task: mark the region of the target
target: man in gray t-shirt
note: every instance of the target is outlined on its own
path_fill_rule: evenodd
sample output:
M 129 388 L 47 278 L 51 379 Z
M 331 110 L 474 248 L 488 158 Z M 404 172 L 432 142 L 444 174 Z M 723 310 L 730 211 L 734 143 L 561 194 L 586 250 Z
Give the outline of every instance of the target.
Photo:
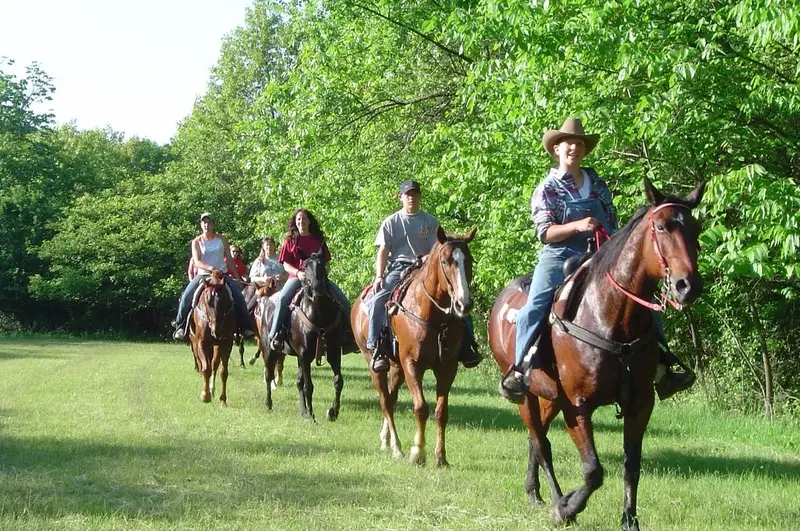
M 366 346 L 373 354 L 372 369 L 376 372 L 384 372 L 389 370 L 389 360 L 375 352 L 380 334 L 386 316 L 386 302 L 405 270 L 419 257 L 426 256 L 437 242 L 438 219 L 429 213 L 420 210 L 421 192 L 419 182 L 407 179 L 400 184 L 399 198 L 402 204 L 402 208 L 384 220 L 376 235 L 375 244 L 378 248 L 375 267 L 375 278 L 372 285 L 375 294 L 369 309 L 369 330 Z M 472 366 L 478 362 L 479 358 L 467 360 L 462 358 L 465 366 Z M 468 330 L 472 330 L 470 321 Z

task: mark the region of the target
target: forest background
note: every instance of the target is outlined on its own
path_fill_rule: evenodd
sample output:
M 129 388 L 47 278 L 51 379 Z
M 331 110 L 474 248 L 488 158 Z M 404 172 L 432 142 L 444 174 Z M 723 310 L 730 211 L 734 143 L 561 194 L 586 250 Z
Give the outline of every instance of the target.
M 701 395 L 719 407 L 772 415 L 800 413 L 799 315 L 800 263 L 800 7 L 796 1 L 764 0 L 450 1 L 446 0 L 326 1 L 255 0 L 243 25 L 226 37 L 207 89 L 168 146 L 107 130 L 78 130 L 34 109 L 55 91 L 51 78 L 34 63 L 19 77 L 7 72 L 13 57 L 0 60 L 0 222 L 5 232 L 0 251 L 0 333 L 60 332 L 165 338 L 185 277 L 189 240 L 198 232 L 197 214 L 208 209 L 217 215 L 219 228 L 254 258 L 262 235 L 282 237 L 292 209 L 303 205 L 319 217 L 334 256 L 330 274 L 352 299 L 373 275 L 375 233 L 382 218 L 397 209 L 397 183 L 411 177 L 423 183 L 424 205 L 451 233 L 477 227 L 475 281 L 477 322 L 481 326 L 497 292 L 513 278 L 534 268 L 538 246 L 530 222 L 529 195 L 552 163 L 540 145 L 541 134 L 571 116 L 581 117 L 587 130 L 601 134 L 600 144 L 587 161 L 609 184 L 623 222 L 644 202 L 641 181 L 645 174 L 665 191 L 683 195 L 704 179 L 709 185 L 698 215 L 703 224 L 701 265 L 706 291 L 690 312 L 666 315 L 672 349 L 701 373 Z

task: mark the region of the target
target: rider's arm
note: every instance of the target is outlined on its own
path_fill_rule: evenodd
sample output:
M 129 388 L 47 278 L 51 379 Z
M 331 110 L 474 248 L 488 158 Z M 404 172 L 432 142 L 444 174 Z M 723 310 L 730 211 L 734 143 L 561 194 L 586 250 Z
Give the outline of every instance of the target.
M 376 258 L 375 269 L 375 277 L 373 284 L 374 289 L 377 290 L 381 288 L 383 280 L 383 276 L 387 265 L 389 253 L 389 248 L 385 245 L 381 245 L 378 249 Z
M 192 243 L 192 253 L 193 261 L 197 270 L 205 270 L 209 272 L 212 272 L 214 268 L 210 265 L 205 263 L 201 260 L 200 253 L 199 243 L 198 239 L 194 239 Z
M 564 240 L 577 233 L 596 230 L 601 224 L 594 218 L 588 217 L 580 220 L 560 225 L 553 224 L 548 227 L 542 238 L 543 243 L 556 243 Z

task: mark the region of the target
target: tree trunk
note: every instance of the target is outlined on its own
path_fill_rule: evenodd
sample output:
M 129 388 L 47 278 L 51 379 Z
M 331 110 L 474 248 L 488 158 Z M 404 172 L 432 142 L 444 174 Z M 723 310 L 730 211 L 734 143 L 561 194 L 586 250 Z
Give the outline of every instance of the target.
M 771 421 L 773 418 L 773 374 L 764 331 L 760 321 L 759 315 L 755 304 L 752 298 L 748 298 L 748 303 L 750 311 L 759 339 L 761 350 L 764 369 L 764 377 L 765 381 L 764 392 L 764 397 L 765 417 Z

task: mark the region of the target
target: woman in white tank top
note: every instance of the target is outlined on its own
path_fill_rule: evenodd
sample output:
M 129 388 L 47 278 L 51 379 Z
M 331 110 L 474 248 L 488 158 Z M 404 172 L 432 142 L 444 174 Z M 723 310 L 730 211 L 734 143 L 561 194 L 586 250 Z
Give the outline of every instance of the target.
M 237 320 L 237 324 L 245 338 L 254 337 L 254 326 L 247 310 L 246 303 L 236 280 L 240 280 L 228 242 L 224 235 L 216 233 L 214 217 L 207 212 L 200 215 L 200 223 L 202 234 L 192 241 L 192 259 L 198 273 L 185 289 L 179 301 L 178 314 L 172 324 L 176 329 L 172 338 L 179 340 L 185 340 L 185 322 L 191 308 L 192 298 L 203 277 L 210 275 L 215 269 L 226 273 L 225 278 L 226 285 L 230 288 L 233 295 Z M 231 267 L 226 266 L 231 263 Z

